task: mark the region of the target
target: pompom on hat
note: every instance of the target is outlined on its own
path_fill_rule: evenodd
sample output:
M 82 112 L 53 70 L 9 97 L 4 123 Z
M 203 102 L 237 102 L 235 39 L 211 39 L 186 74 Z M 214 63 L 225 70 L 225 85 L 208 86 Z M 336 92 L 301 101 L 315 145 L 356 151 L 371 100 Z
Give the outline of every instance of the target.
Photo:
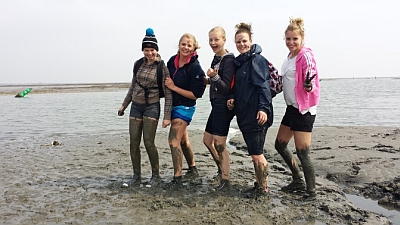
M 144 48 L 153 48 L 158 51 L 158 43 L 156 38 L 154 34 L 154 30 L 151 28 L 147 28 L 146 30 L 146 34 L 144 38 L 143 37 L 142 46 L 142 50 L 143 52 Z

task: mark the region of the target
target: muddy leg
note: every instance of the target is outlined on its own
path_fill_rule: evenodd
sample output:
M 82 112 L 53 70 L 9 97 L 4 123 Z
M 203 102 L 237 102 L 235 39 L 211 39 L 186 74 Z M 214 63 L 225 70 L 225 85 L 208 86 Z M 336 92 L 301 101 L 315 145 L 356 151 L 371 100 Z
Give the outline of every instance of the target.
M 255 159 L 254 155 L 253 157 L 253 163 L 254 165 L 256 178 L 257 182 L 261 188 L 262 187 L 265 190 L 267 190 L 268 172 L 268 164 L 264 156 L 262 154 Z M 262 157 L 265 159 L 260 159 L 260 157 Z
M 140 145 L 142 133 L 142 128 L 143 122 L 142 120 L 134 119 L 130 119 L 129 123 L 130 143 L 130 152 L 133 169 L 133 173 L 139 175 L 141 174 L 141 164 Z
M 291 151 L 287 148 L 288 142 L 281 142 L 276 139 L 275 144 L 275 148 L 282 157 L 288 166 L 292 173 L 293 180 L 297 179 L 301 179 L 301 173 L 297 162 Z
M 152 177 L 155 176 L 159 176 L 159 157 L 157 149 L 155 145 L 155 138 L 158 122 L 158 120 L 152 118 L 146 117 L 144 117 L 143 122 L 143 137 L 146 150 L 148 154 L 149 160 L 151 165 L 152 173 Z
M 288 142 L 280 141 L 277 138 L 275 142 L 275 147 L 279 154 L 281 155 L 285 162 L 288 166 L 292 173 L 292 180 L 290 184 L 281 188 L 282 191 L 288 192 L 303 191 L 305 190 L 305 184 L 303 180 L 302 181 L 302 176 L 297 162 L 291 151 L 288 150 L 287 146 Z
M 182 136 L 181 145 L 182 151 L 187 162 L 189 168 L 194 167 L 195 165 L 194 155 L 189 139 L 188 133 L 185 126 L 184 135 Z
M 230 160 L 228 151 L 226 149 L 226 144 L 215 141 L 215 146 L 216 150 L 218 153 L 220 165 L 221 175 L 221 179 L 225 180 L 229 180 L 230 176 Z
M 310 147 L 308 146 L 303 148 L 305 149 L 297 149 L 296 147 L 296 151 L 302 165 L 303 170 L 305 179 L 306 181 L 306 190 L 309 195 L 314 196 L 315 196 L 315 186 L 316 188 L 315 176 L 314 167 L 310 157 Z
M 174 177 L 181 177 L 182 175 L 182 164 L 183 156 L 181 146 L 181 141 L 183 133 L 182 129 L 182 125 L 183 121 L 179 119 L 174 119 L 171 124 L 171 126 L 168 139 L 171 152 L 174 170 Z
M 129 183 L 133 183 L 140 180 L 141 174 L 141 163 L 140 144 L 141 140 L 142 132 L 143 121 L 140 119 L 130 118 L 129 122 L 130 144 L 130 153 L 133 169 L 133 179 Z
M 258 185 L 255 186 L 254 194 L 253 195 L 254 199 L 258 200 L 269 199 L 268 189 L 267 185 L 268 179 L 268 164 L 264 156 L 265 155 L 252 155 L 254 166 L 256 178 Z

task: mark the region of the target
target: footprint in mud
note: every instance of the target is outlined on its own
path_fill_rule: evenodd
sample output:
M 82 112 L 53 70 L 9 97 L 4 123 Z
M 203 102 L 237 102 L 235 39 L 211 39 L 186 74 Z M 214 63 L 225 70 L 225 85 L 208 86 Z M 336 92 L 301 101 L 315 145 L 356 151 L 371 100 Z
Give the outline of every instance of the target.
M 352 163 L 352 166 L 350 168 L 350 174 L 354 176 L 358 175 L 360 170 L 361 170 L 361 168 L 358 164 L 357 166 L 358 163 Z
M 376 162 L 381 159 L 383 158 L 380 157 L 370 157 L 365 160 L 366 161 L 359 162 L 359 164 L 363 163 L 364 164 L 369 164 L 375 162 Z
M 315 160 L 324 160 L 333 159 L 336 157 L 332 155 L 333 156 L 327 156 L 323 157 L 315 158 Z
M 398 150 L 394 148 L 395 147 L 388 145 L 378 144 L 373 147 L 373 148 L 377 150 L 378 151 L 390 153 L 395 153 L 400 152 L 400 149 L 398 149 Z
M 272 169 L 275 171 L 286 171 L 286 169 L 284 167 L 276 165 L 272 165 Z
M 231 155 L 233 156 L 244 157 L 248 157 L 244 154 L 243 154 L 236 152 L 232 152 Z
M 313 151 L 324 150 L 330 150 L 333 148 L 329 147 L 320 147 L 318 148 L 312 148 Z

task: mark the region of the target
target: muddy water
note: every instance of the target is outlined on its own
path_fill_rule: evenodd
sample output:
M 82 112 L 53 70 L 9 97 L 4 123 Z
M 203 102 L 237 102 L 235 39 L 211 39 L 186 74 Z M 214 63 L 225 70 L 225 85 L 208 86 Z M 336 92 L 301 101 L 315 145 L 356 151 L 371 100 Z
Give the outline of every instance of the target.
M 379 205 L 378 206 L 378 201 L 376 201 L 359 196 L 355 195 L 346 194 L 346 198 L 348 199 L 360 208 L 363 209 L 383 214 L 384 215 L 394 224 L 400 224 L 400 211 L 394 210 L 396 209 L 391 209 L 385 208 Z

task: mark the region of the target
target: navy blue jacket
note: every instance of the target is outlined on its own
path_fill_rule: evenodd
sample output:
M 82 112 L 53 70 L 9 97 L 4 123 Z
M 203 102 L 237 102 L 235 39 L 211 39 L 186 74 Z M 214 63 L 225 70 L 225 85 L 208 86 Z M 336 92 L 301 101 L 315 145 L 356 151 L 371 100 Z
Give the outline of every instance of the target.
M 177 55 L 173 55 L 166 64 L 170 73 L 170 76 L 173 80 L 176 86 L 186 90 L 192 91 L 195 97 L 201 98 L 204 93 L 205 89 L 204 80 L 205 74 L 200 65 L 197 59 L 199 57 L 196 55 L 192 56 L 189 63 L 178 69 L 174 62 Z M 190 107 L 196 105 L 196 100 L 190 99 L 183 96 L 173 91 L 172 90 L 173 100 L 173 106 L 181 105 Z M 189 70 L 186 70 L 190 63 L 191 65 Z M 187 74 L 188 71 L 191 74 Z
M 270 89 L 270 85 L 269 62 L 261 54 L 262 50 L 260 46 L 256 44 L 253 44 L 251 49 L 247 52 L 236 57 L 235 62 L 237 67 L 236 71 L 234 89 L 234 94 L 235 104 L 234 109 L 237 116 L 239 128 L 240 126 L 242 130 L 252 131 L 258 125 L 256 118 L 258 111 L 264 111 L 268 116 L 268 122 L 264 125 L 268 126 L 272 125 L 273 117 L 273 112 L 272 99 Z

